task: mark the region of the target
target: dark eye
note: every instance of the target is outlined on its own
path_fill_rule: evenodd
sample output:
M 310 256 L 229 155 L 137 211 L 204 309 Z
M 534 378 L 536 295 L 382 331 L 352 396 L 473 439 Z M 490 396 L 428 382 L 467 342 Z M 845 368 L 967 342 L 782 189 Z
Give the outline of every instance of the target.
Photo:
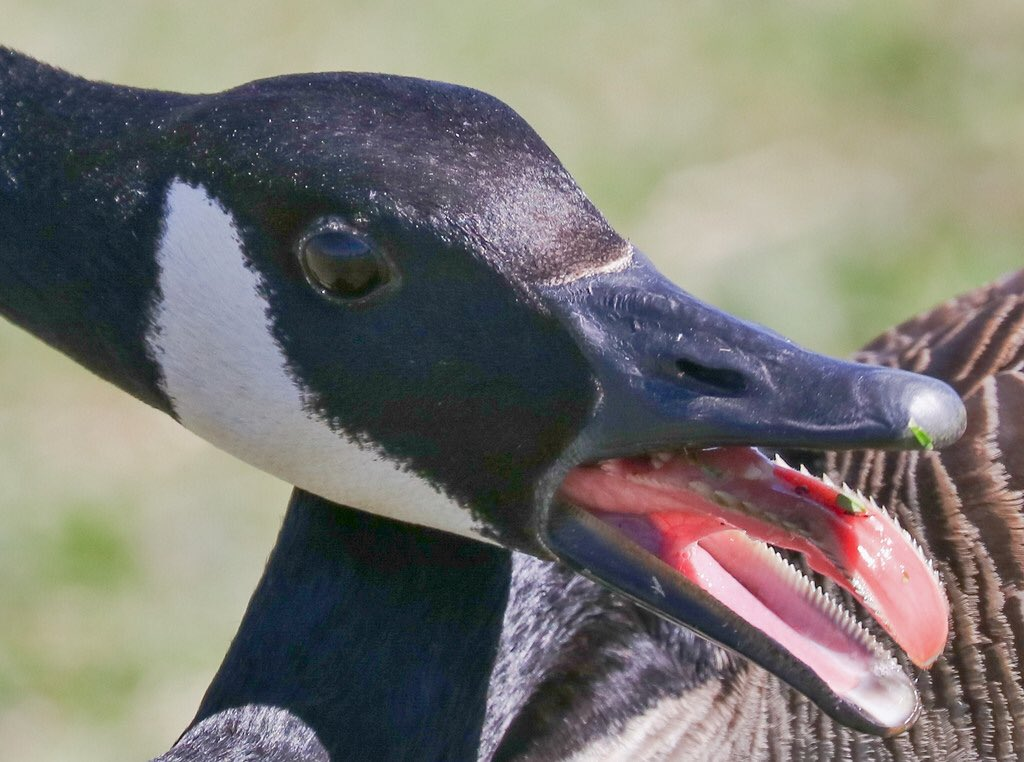
M 301 245 L 300 256 L 306 276 L 319 290 L 328 295 L 344 299 L 357 299 L 368 295 L 390 280 L 390 269 L 386 260 L 365 238 L 353 233 L 332 230 L 317 233 L 305 239 Z

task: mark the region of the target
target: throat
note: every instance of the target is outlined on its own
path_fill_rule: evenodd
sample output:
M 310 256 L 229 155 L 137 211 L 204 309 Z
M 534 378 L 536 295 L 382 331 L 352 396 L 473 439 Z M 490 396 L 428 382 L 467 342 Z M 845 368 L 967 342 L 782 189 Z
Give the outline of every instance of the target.
M 513 555 L 511 584 L 498 655 L 492 675 L 480 758 L 496 761 L 523 759 L 626 759 L 619 744 L 629 744 L 628 727 L 641 726 L 650 718 L 657 723 L 668 718 L 675 732 L 690 723 L 697 727 L 714 715 L 716 696 L 729 691 L 736 677 L 737 663 L 725 651 L 683 628 L 666 621 L 563 566 L 518 553 Z M 675 714 L 669 711 L 675 705 L 686 708 Z
M 202 703 L 194 724 L 229 708 L 259 705 L 282 708 L 310 727 L 333 759 L 370 758 L 475 759 L 485 712 L 487 689 L 498 644 L 509 583 L 509 552 L 437 531 L 410 526 L 342 507 L 296 489 L 275 549 L 230 649 Z

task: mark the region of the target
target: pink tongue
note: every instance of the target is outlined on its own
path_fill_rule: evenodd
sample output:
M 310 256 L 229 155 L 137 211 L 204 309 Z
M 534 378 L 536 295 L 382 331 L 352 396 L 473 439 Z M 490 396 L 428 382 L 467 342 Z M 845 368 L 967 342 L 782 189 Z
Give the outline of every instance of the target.
M 664 560 L 720 601 L 726 602 L 731 610 L 803 660 L 835 690 L 842 694 L 855 689 L 862 679 L 864 661 L 872 658 L 868 649 L 836 627 L 834 619 L 806 596 L 794 595 L 792 578 L 787 579 L 783 567 L 766 561 L 767 547 L 734 530 L 718 532 L 684 548 L 677 547 L 665 554 Z M 779 596 L 779 589 L 791 591 L 789 596 Z
M 928 667 L 945 647 L 948 605 L 939 584 L 913 541 L 877 505 L 788 467 L 772 462 L 752 448 L 732 447 L 681 453 L 669 457 L 617 459 L 572 470 L 560 490 L 563 498 L 588 510 L 645 515 L 661 536 L 660 558 L 758 627 L 772 627 L 775 618 L 791 630 L 819 629 L 797 601 L 801 592 L 767 582 L 775 575 L 768 560 L 750 552 L 748 537 L 802 553 L 813 568 L 852 592 L 918 666 Z M 753 601 L 773 613 L 748 616 Z

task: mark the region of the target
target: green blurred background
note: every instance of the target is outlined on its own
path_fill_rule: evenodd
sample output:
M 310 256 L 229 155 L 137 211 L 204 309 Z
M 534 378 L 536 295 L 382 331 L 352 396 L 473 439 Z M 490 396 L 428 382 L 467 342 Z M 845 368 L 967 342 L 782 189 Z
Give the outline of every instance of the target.
M 454 81 L 487 90 L 514 106 L 543 135 L 611 222 L 691 292 L 821 350 L 843 355 L 902 318 L 1024 263 L 1024 6 L 1016 2 L 875 2 L 705 3 L 519 2 L 514 10 L 473 2 L 208 3 L 200 2 L 71 3 L 48 0 L 2 0 L 0 42 L 89 77 L 168 89 L 211 91 L 272 74 L 317 70 L 377 70 Z M 224 456 L 7 325 L 0 325 L 0 746 L 9 760 L 79 760 L 145 759 L 166 749 L 189 719 L 233 632 L 273 540 L 289 488 Z

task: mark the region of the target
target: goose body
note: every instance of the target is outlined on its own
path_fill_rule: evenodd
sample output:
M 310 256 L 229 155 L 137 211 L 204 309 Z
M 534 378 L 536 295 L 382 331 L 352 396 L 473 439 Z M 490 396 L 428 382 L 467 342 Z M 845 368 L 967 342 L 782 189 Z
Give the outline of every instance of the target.
M 785 450 L 950 446 L 964 430 L 964 405 L 948 385 L 916 373 L 829 360 L 703 304 L 669 283 L 605 221 L 534 131 L 500 101 L 468 88 L 383 75 L 327 74 L 276 78 L 207 96 L 156 93 L 88 82 L 0 49 L 0 311 L 44 340 L 225 450 L 297 486 L 281 535 L 237 636 L 190 729 L 164 760 L 207 759 L 216 754 L 273 759 L 547 759 L 702 753 L 709 728 L 742 695 L 762 707 L 770 688 L 738 689 L 767 678 L 677 625 L 681 623 L 755 661 L 800 691 L 842 726 L 884 737 L 906 731 L 920 711 L 913 681 L 847 614 L 842 614 L 754 541 L 757 537 L 808 554 L 816 568 L 849 589 L 917 664 L 931 663 L 945 644 L 945 600 L 911 537 L 866 498 L 763 458 L 751 445 Z M 872 541 L 890 549 L 865 566 L 855 559 Z M 794 608 L 766 603 L 758 585 L 770 587 Z M 910 595 L 889 596 L 900 573 Z M 687 706 L 689 721 L 659 730 Z

